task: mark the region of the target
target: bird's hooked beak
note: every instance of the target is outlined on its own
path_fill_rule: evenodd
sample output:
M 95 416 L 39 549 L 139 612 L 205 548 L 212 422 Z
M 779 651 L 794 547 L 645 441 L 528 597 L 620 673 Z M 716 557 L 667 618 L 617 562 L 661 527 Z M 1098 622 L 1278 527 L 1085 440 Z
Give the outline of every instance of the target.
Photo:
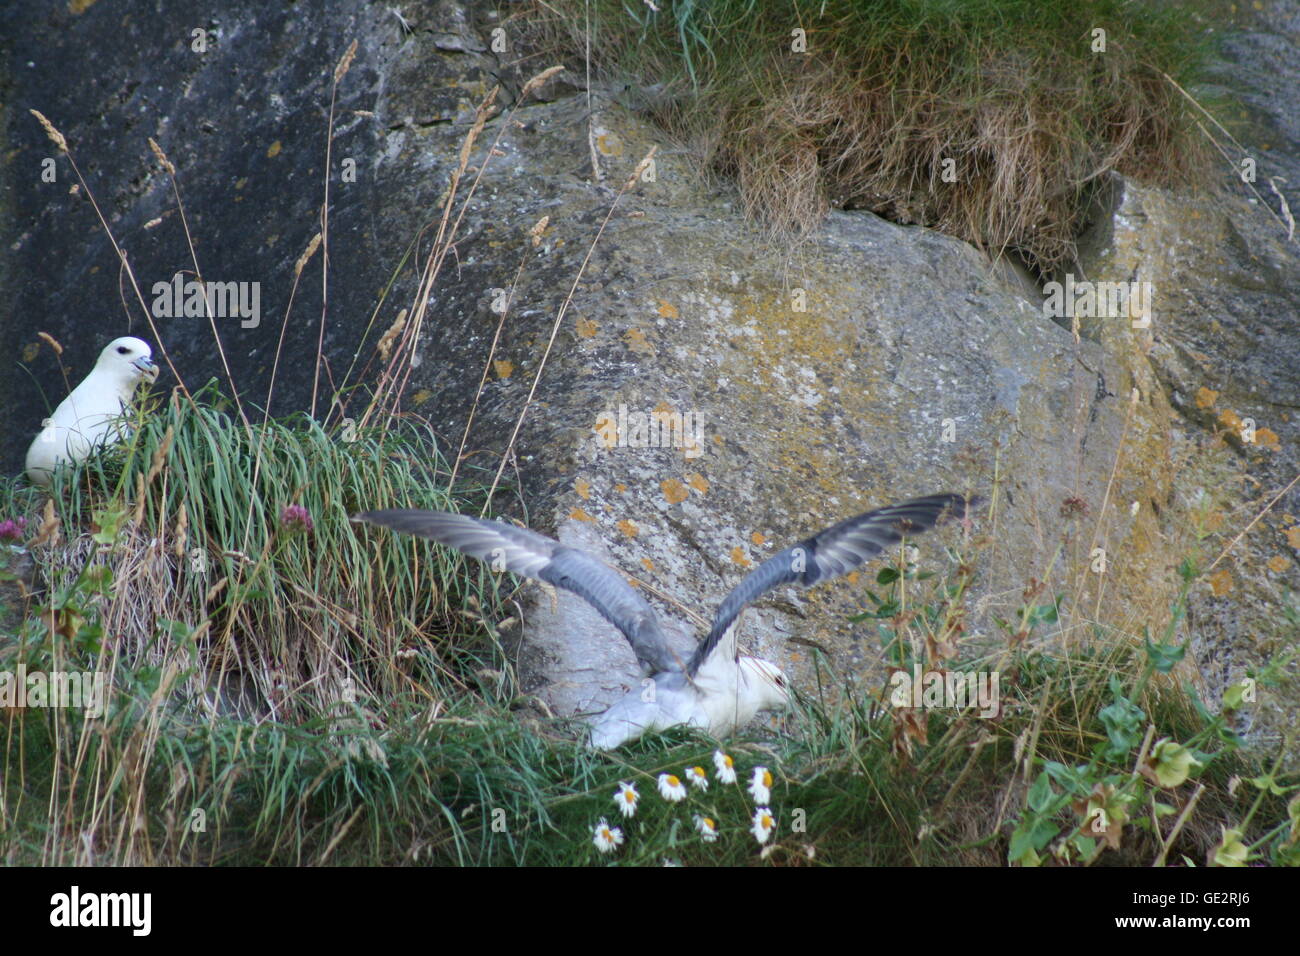
M 157 379 L 160 371 L 158 366 L 148 357 L 142 356 L 132 363 L 142 374 L 147 381 L 151 384 Z

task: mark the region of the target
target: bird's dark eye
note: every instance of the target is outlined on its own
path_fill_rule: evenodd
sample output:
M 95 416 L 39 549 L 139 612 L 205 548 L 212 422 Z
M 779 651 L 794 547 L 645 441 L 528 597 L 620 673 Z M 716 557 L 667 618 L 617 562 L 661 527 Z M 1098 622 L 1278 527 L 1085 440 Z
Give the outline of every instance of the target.
M 118 354 L 129 354 L 129 348 L 124 346 L 119 346 L 116 350 Z

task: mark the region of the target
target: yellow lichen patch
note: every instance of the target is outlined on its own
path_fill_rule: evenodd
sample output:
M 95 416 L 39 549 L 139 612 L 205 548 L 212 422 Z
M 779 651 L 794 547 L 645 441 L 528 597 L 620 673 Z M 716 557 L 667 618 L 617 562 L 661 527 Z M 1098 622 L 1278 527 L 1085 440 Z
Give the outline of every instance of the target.
M 756 546 L 762 546 L 766 541 L 766 537 L 761 533 L 756 531 L 751 534 L 751 542 Z
M 598 325 L 594 320 L 584 317 L 578 317 L 576 320 L 576 331 L 578 336 L 582 338 L 590 338 L 596 336 L 598 329 Z
M 630 520 L 625 519 L 618 522 L 616 526 L 623 534 L 631 538 L 636 536 L 639 532 L 638 526 Z
M 1293 548 L 1300 550 L 1300 524 L 1284 530 L 1289 545 Z
M 266 155 L 269 158 L 273 158 L 279 155 L 282 149 L 281 141 L 275 140 L 267 150 Z
M 595 138 L 596 146 L 600 153 L 606 156 L 621 156 L 623 152 L 623 144 L 620 138 L 614 131 L 598 128 L 595 132 Z
M 730 557 L 732 562 L 741 567 L 748 567 L 752 564 L 741 547 L 737 546 L 731 550 Z
M 649 558 L 643 557 L 640 562 L 647 572 L 653 573 L 655 570 L 655 565 Z
M 590 484 L 586 479 L 580 478 L 574 482 L 574 489 L 581 499 L 586 500 L 590 500 Z
M 506 379 L 510 377 L 513 371 L 513 362 L 507 359 L 502 360 L 493 360 L 494 369 L 499 379 Z
M 687 483 L 697 492 L 704 494 L 708 492 L 710 485 L 708 481 L 703 476 L 698 473 L 691 473 L 687 478 Z
M 607 449 L 617 447 L 619 437 L 619 433 L 616 419 L 610 413 L 602 413 L 591 428 L 598 436 L 603 447 Z
M 1196 407 L 1202 409 L 1207 409 L 1213 407 L 1219 394 L 1218 392 L 1204 387 L 1199 388 L 1194 397 Z
M 685 485 L 679 480 L 675 478 L 671 478 L 661 482 L 661 489 L 665 499 L 671 505 L 676 505 L 687 499 L 689 493 Z
M 1221 568 L 1210 576 L 1209 581 L 1212 592 L 1216 597 L 1221 597 L 1230 593 L 1234 588 L 1234 583 L 1230 571 L 1226 568 Z
M 1255 434 L 1255 444 L 1273 451 L 1280 451 L 1280 440 L 1278 435 L 1269 428 L 1265 427 L 1257 430 Z
M 662 400 L 654 407 L 653 412 L 661 415 L 668 414 L 673 414 L 675 410 L 666 400 Z
M 627 486 L 622 483 L 617 483 L 614 487 L 615 491 L 620 494 L 624 494 L 627 490 Z
M 626 331 L 625 336 L 629 348 L 637 352 L 644 354 L 651 355 L 655 354 L 654 346 L 648 341 L 644 333 L 640 329 L 632 328 Z
M 432 391 L 428 389 L 421 389 L 412 394 L 412 401 L 414 405 L 418 406 L 423 404 L 429 400 L 432 396 Z
M 1277 573 L 1284 573 L 1289 567 L 1291 563 L 1287 557 L 1280 555 L 1276 555 L 1267 562 L 1269 569 Z
M 569 517 L 575 520 L 581 521 L 589 523 L 593 523 L 595 519 L 580 507 L 574 507 L 569 514 Z
M 860 571 L 855 570 L 846 575 L 847 582 L 852 585 L 856 585 L 860 577 Z
M 1239 415 L 1234 411 L 1230 409 L 1224 409 L 1218 417 L 1218 421 L 1222 424 L 1233 429 L 1241 429 L 1242 421 Z
M 680 318 L 680 311 L 673 305 L 663 300 L 659 300 L 658 314 L 662 317 L 666 318 L 675 319 Z

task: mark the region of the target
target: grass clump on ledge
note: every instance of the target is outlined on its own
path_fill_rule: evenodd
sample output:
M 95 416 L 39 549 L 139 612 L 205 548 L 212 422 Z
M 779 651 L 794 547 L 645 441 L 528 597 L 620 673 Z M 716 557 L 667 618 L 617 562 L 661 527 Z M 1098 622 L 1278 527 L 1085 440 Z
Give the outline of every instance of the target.
M 996 254 L 1012 250 L 1046 273 L 1071 259 L 1095 189 L 1111 170 L 1166 185 L 1196 179 L 1207 153 L 1189 113 L 1190 104 L 1166 76 L 1186 88 L 1193 82 L 1205 53 L 1194 12 L 1185 6 L 1123 0 L 800 0 L 666 0 L 655 13 L 648 5 L 612 0 L 548 0 L 537 5 L 534 43 L 567 56 L 579 73 L 586 50 L 608 79 L 627 86 L 661 123 L 699 148 L 712 168 L 736 178 L 746 210 L 781 237 L 805 236 L 831 207 L 868 209 L 898 223 L 930 225 Z
M 539 718 L 518 693 L 494 628 L 509 613 L 496 583 L 480 566 L 418 539 L 357 530 L 346 519 L 359 505 L 449 508 L 445 464 L 421 430 L 399 422 L 380 432 L 326 431 L 304 417 L 245 427 L 219 409 L 220 395 L 205 391 L 195 404 L 173 398 L 141 423 L 128 445 L 58 477 L 52 502 L 14 481 L 0 483 L 0 570 L 35 561 L 35 591 L 7 607 L 0 639 L 0 671 L 99 671 L 108 678 L 103 717 L 94 720 L 76 708 L 0 708 L 0 858 L 11 864 L 722 864 L 825 865 L 1294 863 L 1300 860 L 1300 781 L 1241 750 L 1230 725 L 1236 699 L 1211 715 L 1172 676 L 1181 653 L 1169 640 L 1109 639 L 1073 651 L 1059 641 L 1061 600 L 1025 603 L 995 639 L 964 639 L 973 564 L 954 553 L 947 571 L 925 573 L 905 564 L 879 570 L 864 600 L 884 657 L 898 670 L 949 668 L 1000 672 L 1002 697 L 992 718 L 961 709 L 920 710 L 884 705 L 887 688 L 853 689 L 832 705 L 813 687 L 779 731 L 718 744 L 683 728 L 647 736 L 609 755 L 588 751 L 571 721 Z M 602 818 L 622 841 L 603 853 L 594 836 Z M 720 745 L 732 759 L 737 779 L 727 781 L 715 762 Z M 636 788 L 635 814 L 624 817 L 614 796 Z M 760 844 L 762 807 L 775 825 Z M 684 783 L 697 766 L 709 788 Z

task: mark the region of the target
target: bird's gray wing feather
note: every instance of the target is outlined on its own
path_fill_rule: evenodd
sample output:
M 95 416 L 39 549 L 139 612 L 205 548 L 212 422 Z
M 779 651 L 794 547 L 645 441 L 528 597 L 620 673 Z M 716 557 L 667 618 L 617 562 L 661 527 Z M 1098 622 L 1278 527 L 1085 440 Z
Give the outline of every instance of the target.
M 620 574 L 583 550 L 566 547 L 550 538 L 513 525 L 451 513 L 411 509 L 388 509 L 358 513 L 353 519 L 432 539 L 484 562 L 494 569 L 536 579 L 578 594 L 624 634 L 641 665 L 651 674 L 667 670 L 680 670 L 648 602 L 630 586 Z
M 915 499 L 878 509 L 844 520 L 779 553 L 761 564 L 727 595 L 717 611 L 708 638 L 698 645 L 687 666 L 687 674 L 695 674 L 745 607 L 767 591 L 786 583 L 794 583 L 806 588 L 847 573 L 908 535 L 929 530 L 946 513 L 963 518 L 969 503 L 962 495 L 938 494 Z

